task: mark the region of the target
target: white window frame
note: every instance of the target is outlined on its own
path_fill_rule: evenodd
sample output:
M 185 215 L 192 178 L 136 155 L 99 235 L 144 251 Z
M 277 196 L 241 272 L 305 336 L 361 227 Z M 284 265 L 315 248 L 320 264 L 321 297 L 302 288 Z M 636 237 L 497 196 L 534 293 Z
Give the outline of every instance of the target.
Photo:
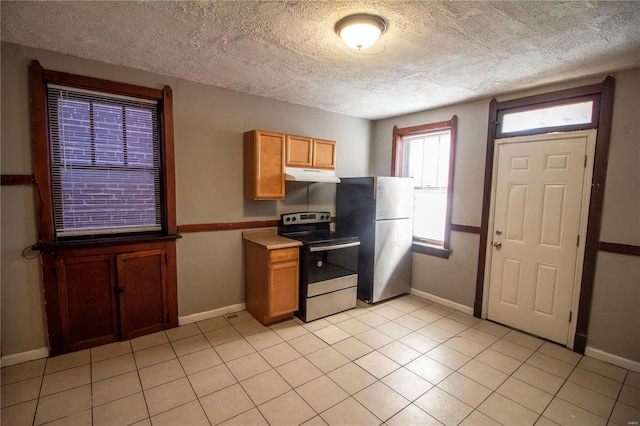
M 445 131 L 450 131 L 449 164 L 447 183 L 447 202 L 445 214 L 445 225 L 443 241 L 434 241 L 414 236 L 414 251 L 416 251 L 441 257 L 448 258 L 451 251 L 450 242 L 451 222 L 452 210 L 453 188 L 455 169 L 455 158 L 457 126 L 457 116 L 454 115 L 450 120 L 403 128 L 394 127 L 393 131 L 392 176 L 405 176 L 405 154 L 406 156 L 405 138 L 418 135 L 427 134 L 436 134 Z M 419 218 L 414 218 L 414 220 L 419 220 Z

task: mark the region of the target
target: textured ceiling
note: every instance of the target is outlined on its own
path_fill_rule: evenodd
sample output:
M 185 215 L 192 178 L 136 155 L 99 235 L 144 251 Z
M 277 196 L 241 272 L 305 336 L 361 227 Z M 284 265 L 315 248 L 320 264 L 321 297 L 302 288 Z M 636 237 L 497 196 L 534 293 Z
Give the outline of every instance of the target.
M 413 112 L 544 84 L 640 66 L 640 2 L 534 1 L 317 1 L 214 1 L 206 2 L 156 1 L 96 2 L 20 1 L 16 2 L 1 0 L 1 40 L 8 42 L 139 69 L 237 91 L 363 118 L 376 119 Z M 352 51 L 335 35 L 334 24 L 341 18 L 352 13 L 370 13 L 385 17 L 389 29 L 373 47 L 362 51 Z

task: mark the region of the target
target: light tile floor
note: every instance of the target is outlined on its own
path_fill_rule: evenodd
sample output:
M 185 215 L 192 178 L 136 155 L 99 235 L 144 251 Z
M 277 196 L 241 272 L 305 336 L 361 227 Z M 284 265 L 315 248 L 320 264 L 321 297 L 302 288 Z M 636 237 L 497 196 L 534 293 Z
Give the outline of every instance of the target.
M 306 324 L 296 319 L 265 327 L 245 311 L 187 325 L 136 339 L 3 368 L 1 379 L 2 424 L 7 425 L 253 425 L 498 425 L 637 425 L 640 418 L 640 374 L 571 352 L 564 348 L 413 296 L 407 296 L 371 306 L 359 303 L 358 308 Z

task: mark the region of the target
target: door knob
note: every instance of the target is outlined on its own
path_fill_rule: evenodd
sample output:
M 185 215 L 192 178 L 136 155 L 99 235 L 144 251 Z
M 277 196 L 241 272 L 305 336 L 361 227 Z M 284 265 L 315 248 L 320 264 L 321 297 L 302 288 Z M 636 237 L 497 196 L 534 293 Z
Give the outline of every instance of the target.
M 494 242 L 493 245 L 495 248 L 499 250 L 501 248 L 502 244 L 502 243 L 498 241 L 499 242 Z
M 496 235 L 502 235 L 502 231 L 501 229 L 497 229 L 495 232 Z

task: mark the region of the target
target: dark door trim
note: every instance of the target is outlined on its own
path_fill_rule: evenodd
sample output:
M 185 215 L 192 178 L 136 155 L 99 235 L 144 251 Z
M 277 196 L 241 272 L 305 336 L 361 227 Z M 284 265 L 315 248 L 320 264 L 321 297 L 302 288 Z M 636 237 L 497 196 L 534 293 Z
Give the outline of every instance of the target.
M 597 133 L 592 183 L 590 197 L 584 258 L 574 343 L 573 350 L 579 353 L 585 353 L 589 319 L 595 276 L 595 269 L 601 223 L 601 217 L 609 151 L 615 79 L 608 75 L 602 83 L 501 102 L 494 99 L 490 102 L 489 121 L 485 167 L 482 213 L 475 300 L 474 305 L 474 316 L 481 318 L 484 289 L 484 280 L 486 265 L 486 248 L 488 237 L 489 214 L 491 199 L 491 188 L 495 142 L 499 124 L 498 118 L 504 115 L 505 110 L 529 108 L 534 109 L 542 104 L 558 101 L 565 101 L 590 95 L 597 99 L 597 110 L 593 120 L 586 128 L 597 128 Z M 518 135 L 548 133 L 550 129 L 542 129 L 518 134 Z

